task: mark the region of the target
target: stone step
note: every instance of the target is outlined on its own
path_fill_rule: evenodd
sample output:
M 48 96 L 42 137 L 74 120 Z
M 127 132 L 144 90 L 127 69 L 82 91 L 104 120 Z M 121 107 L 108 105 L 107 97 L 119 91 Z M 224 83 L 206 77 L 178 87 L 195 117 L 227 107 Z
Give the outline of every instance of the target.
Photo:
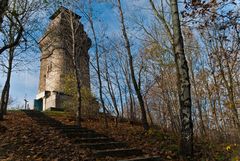
M 64 125 L 63 123 L 63 126 L 59 126 L 59 129 L 87 129 L 85 128 L 79 127 L 75 125 Z
M 106 137 L 95 137 L 91 138 L 77 138 L 72 141 L 77 144 L 88 143 L 98 143 L 111 142 L 112 140 Z
M 46 117 L 41 118 L 37 117 L 38 118 L 31 118 L 33 119 L 40 122 L 40 121 L 45 122 L 61 122 L 59 121 L 54 119 L 48 118 L 44 118 Z
M 59 121 L 57 120 L 56 120 L 47 116 L 43 115 L 44 116 L 32 116 L 32 118 L 40 121 Z
M 45 125 L 49 124 L 53 124 L 64 125 L 60 122 L 49 122 L 45 121 L 47 122 L 40 121 L 36 121 L 37 123 L 42 124 L 47 124 Z
M 72 133 L 77 132 L 75 133 L 80 132 L 93 132 L 95 131 L 91 130 L 84 128 L 82 128 L 78 129 L 80 128 L 75 129 L 77 128 L 70 129 L 72 128 L 68 128 L 60 127 L 62 128 L 57 128 L 63 133 Z
M 95 131 L 83 128 L 76 128 L 70 129 L 72 128 L 67 128 L 56 126 L 54 127 L 62 133 L 66 134 L 70 133 L 68 134 L 75 133 L 82 133 L 87 132 L 92 133 L 90 132 L 95 133 L 97 133 Z
M 88 148 L 97 150 L 110 149 L 123 148 L 127 146 L 125 143 L 117 142 L 108 142 L 104 143 L 86 143 L 80 144 L 80 147 L 84 148 Z
M 51 124 L 60 125 L 64 125 L 60 122 L 49 122 L 45 121 L 47 122 L 43 121 L 35 121 L 36 123 L 41 124 L 47 125 Z
M 55 127 L 59 126 L 59 123 L 37 123 L 38 125 L 45 126 L 51 126 Z
M 44 115 L 44 114 L 40 112 L 30 111 L 25 111 L 28 116 L 32 118 L 37 124 L 42 125 L 51 126 L 55 129 L 59 131 L 63 134 L 67 136 L 73 143 L 79 144 L 80 147 L 84 148 L 88 148 L 92 150 L 94 157 L 99 158 L 112 157 L 131 158 L 131 159 L 120 160 L 123 161 L 161 161 L 161 157 L 149 157 L 143 156 L 142 157 L 143 153 L 140 149 L 131 148 L 127 148 L 127 146 L 125 143 L 117 142 L 111 139 L 92 130 L 85 128 L 81 128 L 75 125 L 65 125 L 61 123 L 61 122 Z
M 34 114 L 28 113 L 28 117 L 29 115 L 30 117 L 40 119 L 45 118 L 47 117 L 43 114 L 41 113 Z
M 89 138 L 102 137 L 106 137 L 102 135 L 97 133 L 89 132 L 75 132 L 71 133 L 65 133 L 63 134 L 70 138 Z
M 162 161 L 164 160 L 159 157 L 160 156 L 147 157 L 144 156 L 140 157 L 128 159 L 120 160 L 117 161 Z
M 120 149 L 104 150 L 97 150 L 93 151 L 93 155 L 97 158 L 101 158 L 109 156 L 112 157 L 123 157 L 134 156 L 138 156 L 143 155 L 142 151 L 140 149 L 132 148 L 128 148 L 126 149 Z
M 53 125 L 58 126 L 62 124 L 60 123 L 56 123 L 50 122 L 46 123 L 40 122 L 36 122 L 37 124 L 42 125 L 47 125 L 45 126 L 49 125 Z
M 62 108 L 50 107 L 50 111 L 64 111 L 64 109 Z

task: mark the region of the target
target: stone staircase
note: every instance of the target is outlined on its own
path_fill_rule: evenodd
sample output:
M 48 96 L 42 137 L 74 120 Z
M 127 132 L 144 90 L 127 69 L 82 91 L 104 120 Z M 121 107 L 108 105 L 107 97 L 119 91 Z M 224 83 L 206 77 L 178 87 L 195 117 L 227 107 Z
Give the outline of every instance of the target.
M 80 128 L 74 125 L 66 125 L 48 116 L 41 112 L 29 110 L 24 110 L 25 113 L 35 121 L 38 125 L 43 126 L 48 126 L 53 127 L 57 130 L 63 135 L 64 135 L 71 140 L 73 144 L 77 144 L 82 148 L 89 148 L 91 151 L 93 155 L 93 159 L 91 160 L 104 160 L 104 158 L 110 158 L 108 157 L 116 158 L 113 160 L 126 161 L 159 161 L 163 160 L 159 157 L 151 157 L 145 156 L 147 155 L 142 152 L 142 150 L 135 148 L 130 148 L 127 144 L 122 142 L 118 142 L 102 134 L 97 133 L 93 130 L 85 128 Z M 124 158 L 122 159 L 118 160 L 120 159 L 118 158 Z

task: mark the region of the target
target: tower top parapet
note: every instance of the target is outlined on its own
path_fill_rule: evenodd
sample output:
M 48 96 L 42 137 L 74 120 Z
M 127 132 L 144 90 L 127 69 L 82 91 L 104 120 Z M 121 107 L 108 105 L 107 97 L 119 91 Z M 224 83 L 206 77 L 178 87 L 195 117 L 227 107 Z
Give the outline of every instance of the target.
M 58 9 L 58 10 L 54 12 L 52 16 L 51 16 L 48 18 L 52 20 L 55 19 L 60 13 L 64 13 L 64 12 L 69 14 L 70 12 L 73 16 L 74 14 L 74 18 L 75 16 L 78 20 L 79 18 L 80 20 L 81 16 L 66 8 L 62 6 Z

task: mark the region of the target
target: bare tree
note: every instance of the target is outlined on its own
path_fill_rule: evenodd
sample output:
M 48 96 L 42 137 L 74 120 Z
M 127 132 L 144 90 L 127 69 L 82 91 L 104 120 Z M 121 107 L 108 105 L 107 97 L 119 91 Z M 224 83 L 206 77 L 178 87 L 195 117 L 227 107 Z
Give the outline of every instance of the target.
M 108 127 L 107 117 L 106 114 L 106 110 L 105 103 L 103 97 L 103 92 L 102 90 L 103 88 L 101 76 L 100 64 L 99 59 L 100 59 L 99 54 L 99 47 L 96 33 L 94 25 L 92 9 L 92 2 L 91 0 L 87 1 L 89 2 L 89 11 L 88 13 L 90 14 L 84 14 L 87 15 L 87 18 L 90 24 L 93 35 L 95 48 L 95 54 L 97 66 L 96 70 L 97 74 L 98 81 L 99 85 L 99 93 L 101 104 L 103 108 L 104 118 L 105 122 L 105 126 Z
M 187 63 L 184 51 L 184 45 L 182 35 L 180 22 L 179 17 L 178 7 L 177 0 L 171 0 L 171 11 L 172 15 L 173 33 L 173 49 L 175 56 L 175 61 L 177 70 L 178 80 L 178 87 L 180 106 L 181 131 L 180 150 L 181 155 L 185 157 L 192 157 L 193 155 L 193 127 L 191 113 L 191 87 L 189 74 L 188 63 Z
M 112 103 L 116 113 L 116 126 L 118 126 L 118 124 L 119 112 L 116 98 L 115 93 L 113 87 L 113 85 L 109 71 L 109 68 L 111 68 L 107 61 L 106 52 L 104 55 L 105 72 L 105 78 L 107 85 L 107 89 L 109 94 L 112 101 Z
M 5 83 L 3 87 L 2 93 L 1 96 L 1 101 L 0 105 L 1 109 L 0 119 L 3 119 L 3 114 L 7 113 L 6 112 L 9 98 L 10 84 L 11 76 L 13 69 L 17 64 L 13 66 L 14 59 L 18 56 L 24 54 L 17 54 L 15 53 L 15 49 L 21 44 L 24 36 L 25 30 L 25 25 L 32 20 L 31 14 L 32 14 L 38 10 L 38 8 L 41 4 L 33 2 L 25 1 L 26 2 L 18 1 L 9 1 L 10 4 L 4 14 L 5 18 L 2 24 L 4 27 L 4 29 L 0 31 L 3 37 L 2 42 L 3 40 L 3 45 L 0 49 L 0 54 L 8 54 L 8 60 L 6 60 L 8 64 L 7 65 L 3 65 L 4 61 L 2 65 L 7 68 L 7 75 Z M 27 46 L 27 42 L 28 38 L 24 38 L 25 45 L 25 49 L 24 50 L 28 48 Z M 24 66 L 24 62 L 20 65 Z M 22 56 L 21 60 L 25 59 Z
M 122 33 L 125 41 L 125 47 L 127 51 L 129 64 L 130 68 L 130 72 L 133 85 L 136 93 L 141 110 L 141 118 L 144 129 L 147 130 L 149 129 L 149 126 L 147 120 L 146 114 L 146 110 L 144 104 L 143 97 L 142 97 L 140 84 L 138 84 L 136 79 L 134 70 L 133 61 L 133 57 L 131 52 L 131 48 L 129 40 L 126 29 L 124 19 L 124 17 L 121 5 L 121 1 L 119 0 L 118 1 L 118 6 L 121 24 L 122 29 Z
M 171 32 L 171 28 L 164 15 L 164 12 L 159 12 L 155 6 L 154 2 L 151 0 L 149 0 L 150 3 L 153 10 L 153 11 L 158 19 L 162 22 L 165 30 L 168 36 L 168 38 L 172 46 L 172 51 L 174 54 L 177 76 L 177 81 L 178 93 L 180 108 L 181 129 L 180 150 L 181 155 L 186 158 L 187 157 L 191 157 L 193 154 L 193 126 L 192 122 L 191 103 L 191 90 L 189 73 L 188 64 L 185 56 L 184 49 L 183 36 L 182 38 L 181 26 L 179 18 L 179 14 L 177 0 L 171 0 L 170 3 L 172 21 L 172 25 L 173 27 Z

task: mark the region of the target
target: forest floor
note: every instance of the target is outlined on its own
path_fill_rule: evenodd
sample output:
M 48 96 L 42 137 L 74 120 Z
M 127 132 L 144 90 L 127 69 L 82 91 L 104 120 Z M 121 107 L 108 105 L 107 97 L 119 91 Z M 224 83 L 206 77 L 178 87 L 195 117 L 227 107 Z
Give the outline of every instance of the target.
M 21 160 L 23 161 L 30 160 L 38 161 L 44 160 L 84 160 L 89 157 L 90 153 L 87 149 L 81 149 L 77 144 L 73 144 L 65 137 L 55 130 L 49 130 L 49 127 L 41 126 L 33 122 L 34 121 L 21 111 L 16 111 L 12 112 L 9 112 L 4 121 L 0 123 L 0 161 Z M 118 141 L 125 142 L 131 147 L 142 149 L 142 151 L 151 156 L 159 156 L 164 160 L 179 160 L 178 147 L 178 141 L 179 137 L 170 133 L 162 131 L 158 129 L 151 128 L 148 132 L 144 132 L 141 126 L 137 125 L 131 125 L 127 122 L 120 122 L 116 128 L 114 120 L 109 120 L 109 124 L 108 128 L 105 128 L 103 119 L 83 119 L 83 126 L 108 136 Z M 222 160 L 220 161 L 231 160 L 235 161 L 240 160 L 240 144 L 214 143 L 207 141 L 198 141 L 200 140 L 194 142 L 194 160 L 198 161 Z M 47 115 L 61 121 L 66 124 L 74 124 L 74 119 L 62 112 L 48 112 Z

